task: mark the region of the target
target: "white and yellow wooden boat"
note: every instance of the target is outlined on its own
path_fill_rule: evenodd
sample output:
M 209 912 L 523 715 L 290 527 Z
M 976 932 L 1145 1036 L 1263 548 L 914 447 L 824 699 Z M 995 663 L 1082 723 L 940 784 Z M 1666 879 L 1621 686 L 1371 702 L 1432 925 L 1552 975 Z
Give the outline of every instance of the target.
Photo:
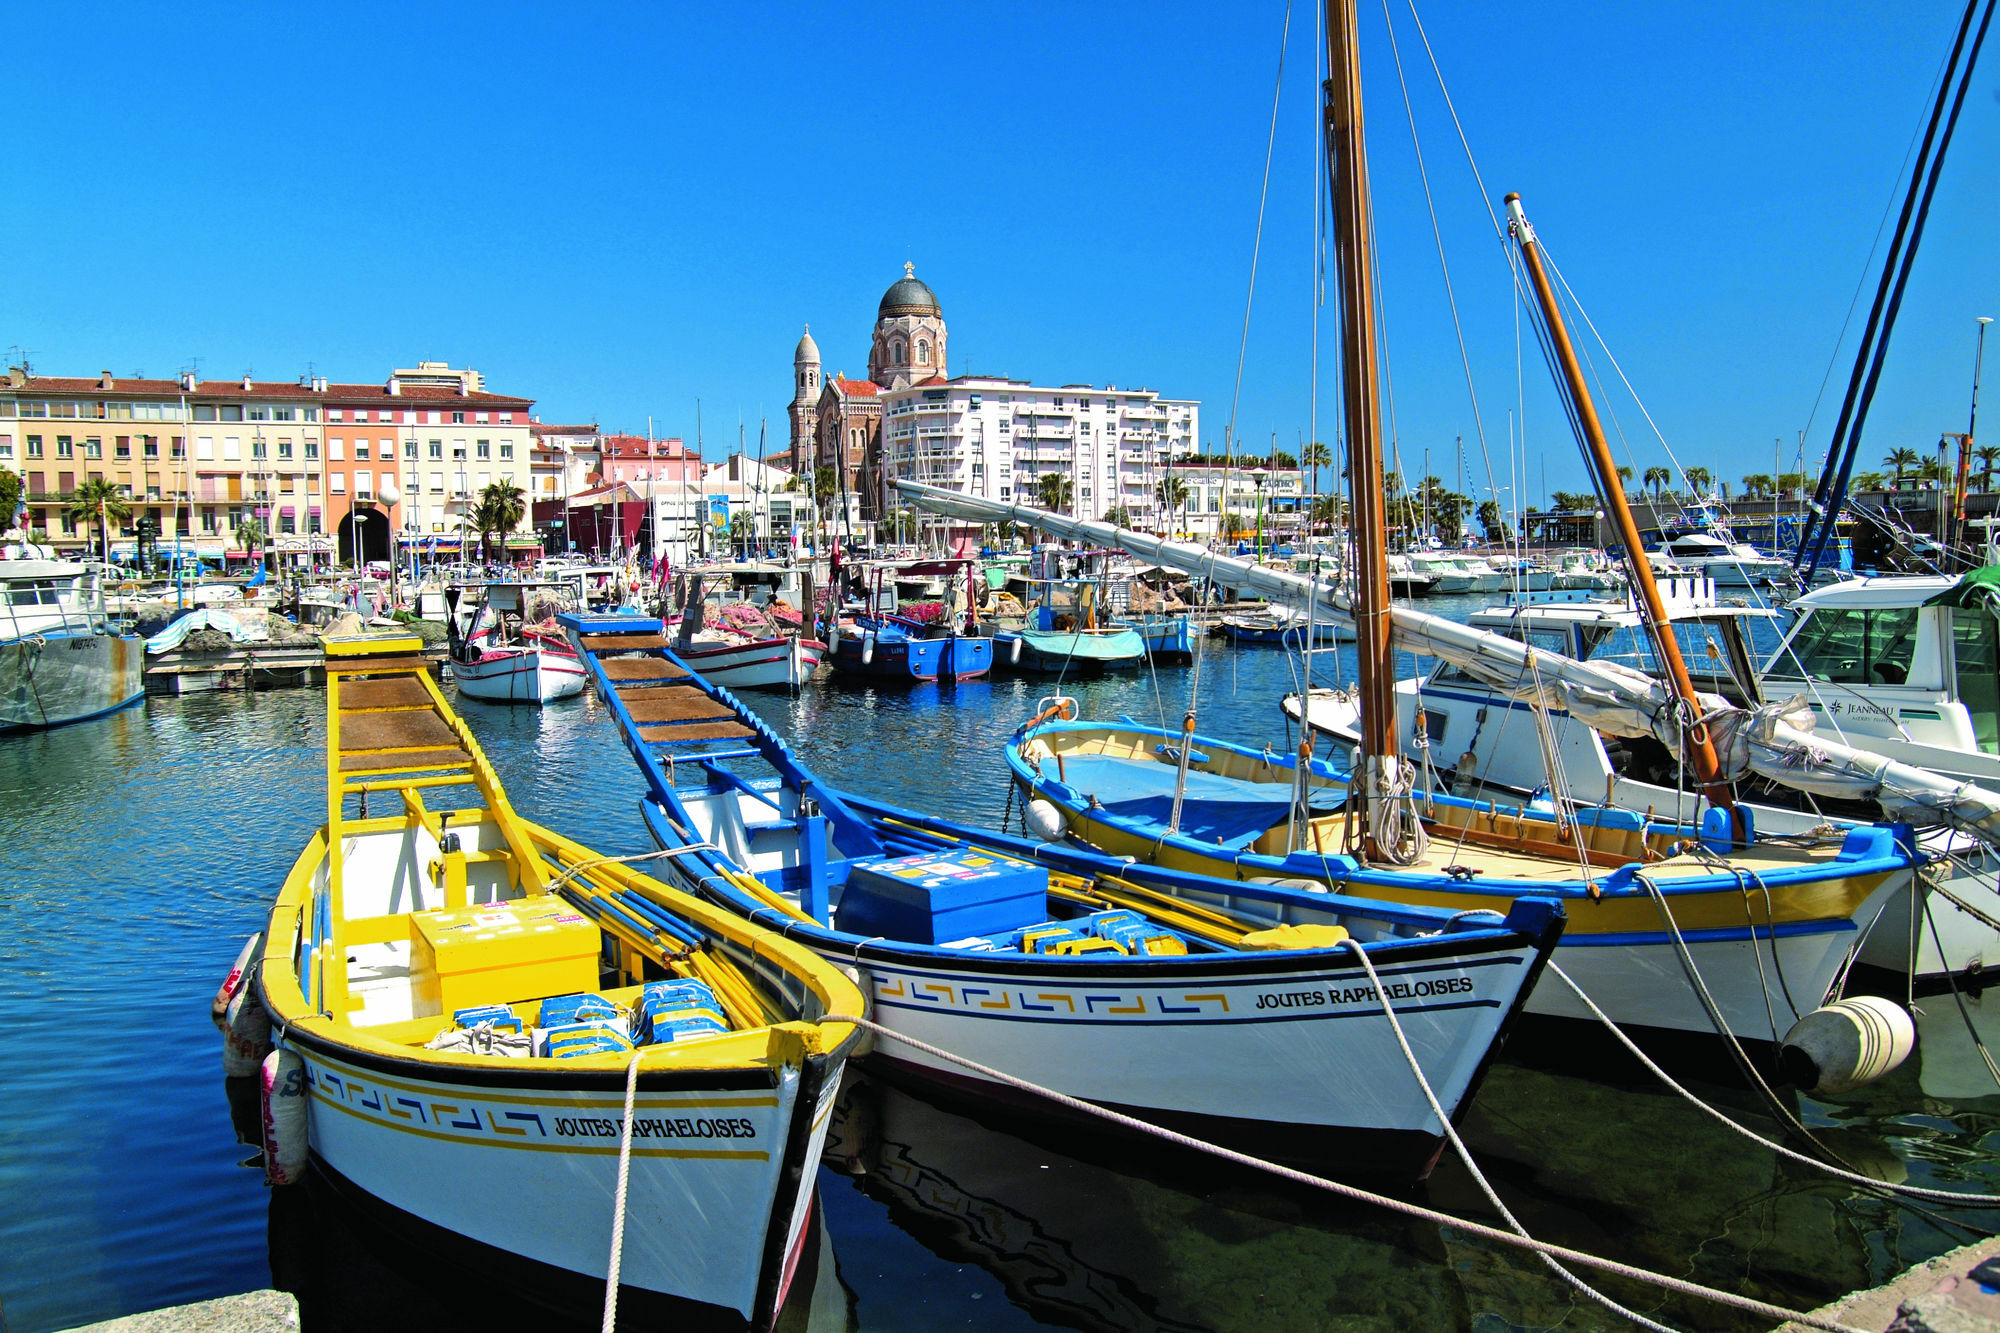
M 272 912 L 254 992 L 268 1012 L 276 1047 L 265 1063 L 267 1151 L 281 1177 L 306 1165 L 393 1230 L 473 1245 L 480 1281 L 510 1283 L 557 1303 L 602 1299 L 613 1248 L 620 1249 L 623 1296 L 766 1329 L 782 1307 L 809 1213 L 813 1173 L 855 1028 L 819 1019 L 830 1013 L 861 1013 L 862 996 L 835 967 L 771 932 L 674 890 L 519 817 L 475 741 L 428 677 L 414 637 L 328 641 L 327 822 L 298 857 Z M 431 808 L 424 797 L 444 792 L 478 798 L 473 808 Z M 621 1218 L 616 1216 L 622 1141 L 629 1136 L 629 1179 Z M 284 1128 L 304 1105 L 304 1134 Z M 627 1127 L 628 1076 L 637 1082 Z

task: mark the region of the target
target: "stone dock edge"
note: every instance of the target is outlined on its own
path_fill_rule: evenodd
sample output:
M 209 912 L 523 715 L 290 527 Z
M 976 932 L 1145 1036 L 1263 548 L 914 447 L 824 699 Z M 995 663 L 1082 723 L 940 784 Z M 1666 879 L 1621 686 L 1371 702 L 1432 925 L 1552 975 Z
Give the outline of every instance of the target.
M 1856 1292 L 1810 1313 L 1874 1333 L 2000 1333 L 2000 1297 L 1965 1276 L 1981 1262 L 2000 1256 L 2000 1236 L 1945 1253 L 1908 1270 L 1882 1286 Z M 1801 1324 L 1787 1322 L 1776 1333 L 1808 1333 Z
M 130 1315 L 81 1326 L 65 1333 L 295 1333 L 301 1327 L 297 1300 L 289 1293 L 266 1289 Z

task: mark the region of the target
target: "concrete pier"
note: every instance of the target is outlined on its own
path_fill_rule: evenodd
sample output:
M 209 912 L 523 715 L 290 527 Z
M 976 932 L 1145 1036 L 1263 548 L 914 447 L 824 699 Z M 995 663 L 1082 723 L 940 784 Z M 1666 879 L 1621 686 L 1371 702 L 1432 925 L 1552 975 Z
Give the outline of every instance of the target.
M 1872 1333 L 2000 1333 L 2000 1294 L 1966 1276 L 1983 1261 L 2000 1257 L 2000 1238 L 1991 1238 L 1947 1253 L 1910 1269 L 1885 1285 L 1855 1293 L 1811 1313 Z M 1807 1333 L 1799 1324 L 1788 1323 L 1777 1333 Z
M 78 1327 L 67 1333 L 294 1333 L 301 1327 L 296 1299 L 288 1293 L 266 1289 L 132 1315 Z

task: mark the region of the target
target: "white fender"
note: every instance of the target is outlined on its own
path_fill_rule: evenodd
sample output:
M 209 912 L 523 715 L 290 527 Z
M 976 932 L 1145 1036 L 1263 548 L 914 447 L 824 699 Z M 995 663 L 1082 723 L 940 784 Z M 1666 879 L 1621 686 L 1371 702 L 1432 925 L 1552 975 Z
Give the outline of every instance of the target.
M 1054 842 L 1062 839 L 1067 833 L 1067 821 L 1061 810 L 1051 802 L 1037 798 L 1027 803 L 1026 820 L 1031 833 L 1045 842 Z
M 262 933 L 248 937 L 213 999 L 211 1007 L 211 1018 L 219 1030 L 227 1032 L 226 1011 L 240 989 L 244 987 L 247 973 L 261 955 Z
M 1010 664 L 1018 664 L 1022 654 L 1024 639 L 1017 635 L 1011 639 L 1010 658 Z
M 864 666 L 872 663 L 876 645 L 876 633 L 872 630 L 863 630 L 861 638 L 862 645 L 859 659 Z
M 223 1065 L 226 1077 L 253 1077 L 271 1049 L 269 1018 L 251 985 L 242 984 L 225 1010 Z
M 1785 1037 L 1780 1050 L 1780 1066 L 1793 1084 L 1819 1094 L 1840 1094 L 1873 1081 L 1897 1068 L 1910 1054 L 1916 1041 L 1913 1021 L 1908 1012 L 1890 1000 L 1875 996 L 1856 996 L 1816 1009 L 1799 1020 Z
M 308 1157 L 308 1103 L 304 1063 L 297 1054 L 287 1049 L 272 1050 L 261 1065 L 262 1125 L 267 1180 L 274 1186 L 294 1184 L 303 1179 Z
M 841 638 L 840 622 L 837 616 L 831 620 L 827 631 L 826 640 L 827 655 L 831 657 L 837 654 Z

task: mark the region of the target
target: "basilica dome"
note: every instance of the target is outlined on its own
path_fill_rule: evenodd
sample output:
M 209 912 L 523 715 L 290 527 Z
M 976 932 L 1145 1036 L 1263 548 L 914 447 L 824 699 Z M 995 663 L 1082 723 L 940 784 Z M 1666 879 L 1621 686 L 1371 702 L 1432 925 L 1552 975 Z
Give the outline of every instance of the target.
M 906 275 L 891 286 L 882 297 L 878 310 L 878 317 L 883 319 L 900 316 L 941 317 L 941 310 L 934 292 L 926 283 L 914 277 L 913 264 L 905 263 Z

